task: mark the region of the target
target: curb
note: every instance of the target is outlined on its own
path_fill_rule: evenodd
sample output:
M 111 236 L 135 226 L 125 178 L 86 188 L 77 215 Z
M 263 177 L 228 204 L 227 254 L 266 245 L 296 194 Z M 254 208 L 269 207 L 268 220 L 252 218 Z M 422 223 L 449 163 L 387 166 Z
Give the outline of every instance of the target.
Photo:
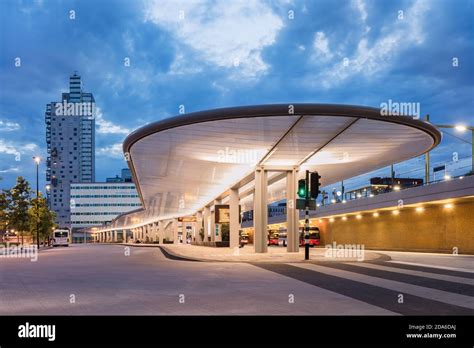
M 254 261 L 224 260 L 212 260 L 200 258 L 191 257 L 176 253 L 170 250 L 166 247 L 162 245 L 145 244 L 113 243 L 96 243 L 99 244 L 116 245 L 120 245 L 134 247 L 140 247 L 159 248 L 163 255 L 168 259 L 178 261 L 183 261 L 216 263 L 246 263 L 250 264 L 257 263 L 316 263 L 339 262 L 356 262 L 356 261 L 334 260 L 327 261 L 311 260 L 304 260 L 276 261 L 267 260 L 263 261 Z M 377 263 L 390 261 L 392 258 L 388 255 L 383 254 L 376 252 L 373 253 L 377 255 L 377 258 L 367 261 L 357 261 L 357 262 Z
M 227 260 L 213 260 L 198 258 L 189 257 L 184 255 L 175 253 L 171 251 L 162 246 L 158 248 L 160 248 L 165 256 L 165 257 L 176 260 L 186 261 L 209 262 L 237 263 L 246 263 L 250 264 L 259 263 L 315 263 L 340 262 L 353 262 L 355 261 L 334 260 L 319 262 L 314 260 L 310 260 L 282 261 L 273 261 L 269 260 L 261 261 L 249 261 Z M 378 253 L 375 253 L 378 257 L 372 260 L 361 262 L 383 262 L 390 261 L 391 257 L 387 255 Z

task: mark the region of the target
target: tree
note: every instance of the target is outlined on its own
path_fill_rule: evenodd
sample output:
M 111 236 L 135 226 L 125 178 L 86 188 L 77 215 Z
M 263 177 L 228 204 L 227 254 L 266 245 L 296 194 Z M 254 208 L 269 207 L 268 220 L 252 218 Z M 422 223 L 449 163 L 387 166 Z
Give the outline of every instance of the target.
M 31 200 L 31 206 L 28 211 L 30 228 L 29 229 L 32 235 L 34 240 L 36 240 L 36 234 L 37 224 L 38 222 L 38 226 L 40 241 L 42 240 L 45 245 L 52 234 L 53 229 L 55 226 L 55 221 L 54 223 L 56 217 L 55 213 L 49 210 L 46 199 L 40 193 L 39 197 Z
M 3 191 L 1 192 L 0 193 L 0 235 L 2 236 L 5 234 L 8 229 L 9 218 L 8 215 L 9 204 L 8 195 L 8 191 Z M 0 240 L 2 239 L 1 237 Z
M 24 233 L 29 231 L 29 217 L 28 210 L 30 205 L 31 193 L 31 189 L 29 183 L 22 176 L 17 177 L 16 185 L 9 191 L 8 190 L 7 200 L 9 200 L 9 207 L 8 211 L 9 221 L 8 225 L 14 228 L 20 235 L 22 239 L 22 245 Z

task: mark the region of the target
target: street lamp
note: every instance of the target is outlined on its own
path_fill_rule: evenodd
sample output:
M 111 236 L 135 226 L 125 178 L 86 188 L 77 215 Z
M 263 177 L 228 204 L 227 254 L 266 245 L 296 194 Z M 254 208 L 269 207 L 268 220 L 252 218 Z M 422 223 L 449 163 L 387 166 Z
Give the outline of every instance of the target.
M 445 124 L 441 124 L 439 125 L 435 124 L 434 126 L 438 127 L 439 128 L 443 128 L 454 129 L 459 132 L 464 132 L 468 130 L 472 131 L 471 132 L 471 142 L 467 141 L 463 139 L 462 140 L 470 144 L 471 144 L 472 149 L 471 153 L 472 161 L 471 170 L 474 175 L 474 127 L 461 124 L 449 125 Z M 425 180 L 427 184 L 429 181 L 430 152 L 428 151 L 425 156 Z M 429 115 L 426 115 L 425 118 L 426 121 L 429 121 Z
M 41 159 L 39 156 L 34 156 L 33 159 L 35 161 L 36 165 L 36 213 L 37 217 L 36 224 L 36 229 L 37 245 L 38 251 L 40 247 L 39 236 L 39 166 Z
M 471 142 L 461 139 L 462 140 L 466 142 L 471 144 L 472 148 L 471 156 L 472 158 L 472 163 L 471 170 L 474 174 L 474 127 L 461 124 L 457 124 L 455 125 L 435 125 L 436 127 L 441 128 L 449 128 L 454 129 L 459 132 L 465 132 L 469 130 L 471 131 Z

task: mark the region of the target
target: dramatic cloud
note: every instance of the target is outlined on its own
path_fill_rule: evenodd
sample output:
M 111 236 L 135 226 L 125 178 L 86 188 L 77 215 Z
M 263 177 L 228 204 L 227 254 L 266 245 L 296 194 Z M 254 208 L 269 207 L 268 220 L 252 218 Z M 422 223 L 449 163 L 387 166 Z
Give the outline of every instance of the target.
M 161 28 L 170 31 L 178 40 L 195 50 L 203 61 L 222 68 L 235 69 L 244 77 L 254 77 L 265 72 L 269 65 L 262 58 L 261 53 L 264 48 L 273 44 L 279 31 L 284 26 L 281 18 L 274 14 L 269 6 L 262 1 L 246 1 L 242 0 L 228 1 L 206 1 L 202 0 L 180 1 L 149 1 L 145 7 L 145 20 L 153 22 Z
M 365 32 L 361 38 L 354 53 L 345 52 L 339 53 L 339 58 L 327 69 L 322 72 L 319 76 L 323 86 L 327 88 L 332 87 L 355 75 L 361 75 L 365 77 L 370 77 L 382 71 L 386 72 L 397 57 L 408 48 L 422 44 L 424 40 L 423 25 L 425 13 L 429 10 L 428 2 L 424 0 L 419 0 L 414 2 L 412 6 L 403 13 L 402 18 L 397 18 L 396 13 L 393 14 L 394 20 L 388 25 L 382 28 L 380 37 L 373 41 L 369 41 Z M 319 40 L 323 42 L 319 46 L 324 48 L 324 40 Z M 366 18 L 368 14 L 364 13 L 363 17 Z M 361 11 L 360 6 L 357 11 Z
M 124 156 L 122 147 L 122 143 L 116 143 L 111 145 L 96 149 L 96 155 L 100 156 L 104 156 L 114 158 L 119 158 L 124 159 Z
M 96 130 L 98 134 L 123 134 L 128 135 L 131 131 L 127 128 L 125 128 L 115 124 L 112 122 L 104 119 L 103 114 L 100 108 L 96 107 L 96 115 L 95 119 L 96 123 Z
M 332 53 L 330 52 L 328 40 L 325 35 L 324 32 L 318 31 L 320 32 L 316 32 L 314 40 L 313 45 L 315 52 L 317 58 L 328 59 L 332 58 Z
M 19 143 L 11 141 L 5 141 L 2 139 L 0 139 L 0 153 L 8 154 L 13 155 L 28 153 L 32 153 L 38 150 L 38 146 L 36 144 L 32 143 Z

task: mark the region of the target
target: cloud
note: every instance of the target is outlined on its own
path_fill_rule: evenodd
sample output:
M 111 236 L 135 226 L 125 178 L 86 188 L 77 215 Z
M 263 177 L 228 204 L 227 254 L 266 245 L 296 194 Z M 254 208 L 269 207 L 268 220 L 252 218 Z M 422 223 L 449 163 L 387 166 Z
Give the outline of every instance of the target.
M 11 167 L 7 169 L 0 169 L 0 173 L 10 173 L 19 172 L 20 170 L 20 168 L 18 167 Z
M 0 139 L 0 153 L 15 155 L 26 153 L 30 153 L 35 152 L 38 150 L 38 146 L 36 144 L 32 143 L 19 144 L 14 142 L 7 142 L 2 139 Z
M 360 19 L 365 23 L 367 19 L 368 15 L 365 5 L 365 2 L 362 0 L 353 0 L 352 3 L 352 4 L 358 11 L 360 15 Z
M 404 19 L 399 19 L 395 18 L 391 24 L 382 28 L 380 37 L 370 43 L 364 32 L 359 40 L 355 52 L 350 53 L 342 51 L 338 53 L 339 57 L 334 63 L 318 75 L 318 83 L 321 83 L 323 87 L 328 88 L 339 84 L 345 80 L 356 75 L 361 75 L 365 77 L 371 77 L 381 72 L 388 70 L 396 58 L 404 51 L 411 47 L 424 43 L 423 20 L 425 14 L 429 9 L 428 2 L 424 0 L 416 0 L 410 8 L 405 11 Z
M 321 58 L 325 60 L 330 59 L 333 55 L 330 51 L 329 47 L 329 43 L 328 40 L 325 35 L 324 32 L 319 31 L 315 33 L 313 44 L 314 51 L 317 58 Z
M 0 120 L 0 131 L 13 131 L 18 130 L 21 128 L 19 124 L 15 122 L 5 121 Z
M 117 143 L 96 149 L 96 154 L 100 156 L 104 156 L 114 158 L 124 158 L 123 150 L 122 147 L 122 143 Z
M 126 134 L 128 135 L 131 131 L 127 128 L 122 127 L 113 123 L 113 122 L 106 120 L 103 118 L 103 114 L 100 108 L 96 107 L 96 117 L 95 115 L 96 127 L 97 133 L 102 134 Z
M 282 19 L 276 15 L 268 5 L 261 0 L 247 1 L 243 0 L 210 2 L 202 0 L 178 1 L 165 0 L 167 1 L 150 1 L 146 4 L 144 13 L 145 21 L 149 21 L 170 32 L 176 38 L 192 49 L 198 52 L 199 59 L 207 63 L 218 67 L 237 70 L 241 77 L 253 78 L 264 73 L 268 69 L 268 65 L 263 59 L 261 55 L 264 48 L 273 44 L 279 31 L 283 26 Z

